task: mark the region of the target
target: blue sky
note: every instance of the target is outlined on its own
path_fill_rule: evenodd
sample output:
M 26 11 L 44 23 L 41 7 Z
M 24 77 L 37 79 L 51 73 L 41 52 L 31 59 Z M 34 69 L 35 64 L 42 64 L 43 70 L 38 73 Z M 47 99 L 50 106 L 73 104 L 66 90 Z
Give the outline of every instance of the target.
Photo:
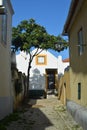
M 11 2 L 13 6 L 14 12 L 15 12 L 13 16 L 12 22 L 12 26 L 16 26 L 23 20 L 27 20 L 31 18 L 35 19 L 36 22 L 41 25 L 44 26 L 49 34 L 52 34 L 57 36 L 61 34 L 63 30 L 64 25 L 67 17 L 70 4 L 71 0 L 11 0 Z M 56 57 L 58 55 L 62 55 L 63 59 L 67 58 L 68 56 L 69 58 L 68 50 L 65 50 L 60 53 L 55 53 Z

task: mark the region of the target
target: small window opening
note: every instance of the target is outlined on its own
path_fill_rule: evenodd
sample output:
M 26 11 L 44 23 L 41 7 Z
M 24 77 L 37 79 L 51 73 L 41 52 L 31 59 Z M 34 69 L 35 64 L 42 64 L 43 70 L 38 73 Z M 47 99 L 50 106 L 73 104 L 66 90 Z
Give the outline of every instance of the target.
M 78 98 L 80 101 L 81 97 L 81 83 L 78 83 Z

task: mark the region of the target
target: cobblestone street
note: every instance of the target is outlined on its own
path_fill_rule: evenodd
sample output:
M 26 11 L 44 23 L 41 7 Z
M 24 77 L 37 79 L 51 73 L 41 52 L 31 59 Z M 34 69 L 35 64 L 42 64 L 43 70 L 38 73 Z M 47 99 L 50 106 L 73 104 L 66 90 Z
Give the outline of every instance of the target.
M 21 108 L 26 110 L 25 112 L 20 114 L 21 118 L 20 120 L 13 122 L 7 127 L 7 130 L 83 130 L 73 119 L 69 113 L 67 113 L 65 106 L 63 106 L 54 95 L 51 95 L 46 98 L 48 99 L 31 99 L 25 107 L 26 108 Z

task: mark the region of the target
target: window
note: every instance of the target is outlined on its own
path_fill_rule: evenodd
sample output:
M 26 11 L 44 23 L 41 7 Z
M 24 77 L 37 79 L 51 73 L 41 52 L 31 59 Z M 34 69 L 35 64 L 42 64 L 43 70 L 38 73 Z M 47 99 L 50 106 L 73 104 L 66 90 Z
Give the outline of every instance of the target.
M 38 59 L 38 63 L 42 63 L 42 64 L 45 62 L 44 59 L 45 61 L 44 57 L 45 56 L 39 56 Z
M 81 55 L 82 55 L 84 50 L 83 41 L 83 32 L 82 28 L 81 28 L 78 33 L 78 54 Z
M 2 15 L 2 33 L 1 31 L 2 35 L 2 43 L 6 44 L 7 38 L 7 15 L 5 14 L 6 15 Z
M 3 0 L 0 0 L 0 6 L 3 6 Z
M 46 55 L 39 55 L 37 56 L 36 57 L 36 65 L 46 65 L 47 63 L 47 59 Z
M 78 83 L 78 98 L 80 101 L 81 97 L 81 83 Z
M 6 7 L 5 3 L 6 5 L 6 1 L 4 0 L 1 2 L 3 4 L 4 10 L 5 12 L 1 15 L 0 19 L 1 17 L 1 42 L 5 44 L 6 44 L 7 40 L 7 18 Z

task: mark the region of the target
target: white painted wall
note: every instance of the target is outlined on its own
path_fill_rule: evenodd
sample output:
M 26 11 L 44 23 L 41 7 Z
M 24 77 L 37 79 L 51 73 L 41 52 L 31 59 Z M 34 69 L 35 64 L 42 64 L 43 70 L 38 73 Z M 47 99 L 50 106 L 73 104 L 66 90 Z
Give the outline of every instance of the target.
M 64 75 L 64 71 L 67 66 L 69 66 L 70 63 L 68 62 L 63 62 L 62 57 L 63 56 L 58 56 L 58 61 L 57 59 L 58 63 L 58 74 L 61 75 L 61 74 Z
M 31 71 L 31 77 L 33 73 L 33 70 L 37 68 L 43 76 L 44 73 L 45 75 L 45 69 L 48 68 L 57 69 L 57 59 L 54 55 L 47 51 L 41 51 L 43 52 L 39 54 L 46 54 L 47 56 L 47 65 L 41 65 L 43 66 L 39 65 L 36 65 L 35 61 L 35 57 L 31 65 L 32 66 Z M 28 63 L 29 59 L 29 55 L 26 55 L 26 53 L 22 51 L 22 52 L 19 53 L 21 54 L 17 54 L 16 57 L 16 61 L 18 70 L 21 71 L 21 72 L 26 74 L 27 76 Z M 32 53 L 33 53 L 36 51 L 34 50 Z
M 47 65 L 37 65 L 36 67 L 35 61 L 35 57 L 32 63 L 31 74 L 32 75 L 33 70 L 37 68 L 40 72 L 42 76 L 44 73 L 45 75 L 45 69 L 47 68 L 52 69 L 50 68 L 55 69 L 57 69 L 57 58 L 52 54 L 48 51 L 45 51 L 45 50 L 41 52 L 40 55 L 42 54 L 46 54 L 47 56 Z M 35 51 L 35 50 L 34 49 L 34 51 Z
M 44 76 L 45 72 L 45 69 L 57 69 L 57 58 L 49 52 L 47 51 L 41 51 L 43 52 L 39 54 L 41 55 L 42 54 L 46 54 L 47 56 L 47 65 L 37 65 L 36 67 L 35 61 L 35 57 L 32 63 L 31 73 L 29 74 L 31 74 L 30 77 L 31 75 L 30 89 L 33 89 L 31 88 L 36 89 L 41 89 L 45 88 L 45 83 L 46 85 L 45 81 L 46 83 L 45 78 L 45 74 Z M 39 73 L 34 73 L 34 71 L 37 71 Z
M 30 88 L 38 88 L 40 85 L 40 88 L 44 88 L 45 86 L 45 78 L 44 73 L 45 75 L 45 69 L 58 69 L 58 74 L 64 74 L 64 69 L 70 64 L 68 63 L 64 63 L 62 60 L 62 56 L 57 57 L 59 58 L 56 57 L 48 51 L 45 51 L 45 50 L 41 52 L 40 55 L 44 55 L 43 54 L 47 55 L 47 65 L 36 65 L 35 58 L 33 60 L 31 65 L 32 67 L 30 71 Z M 16 59 L 17 65 L 18 70 L 27 75 L 28 64 L 29 56 L 28 54 L 27 56 L 25 52 L 20 52 L 20 54 L 18 55 L 16 55 Z M 33 53 L 36 51 L 34 50 L 31 52 Z
M 26 55 L 26 53 L 22 51 L 21 50 L 20 54 L 17 54 L 16 57 L 16 61 L 17 69 L 23 73 L 25 73 L 26 76 L 27 74 L 28 65 L 29 55 Z

